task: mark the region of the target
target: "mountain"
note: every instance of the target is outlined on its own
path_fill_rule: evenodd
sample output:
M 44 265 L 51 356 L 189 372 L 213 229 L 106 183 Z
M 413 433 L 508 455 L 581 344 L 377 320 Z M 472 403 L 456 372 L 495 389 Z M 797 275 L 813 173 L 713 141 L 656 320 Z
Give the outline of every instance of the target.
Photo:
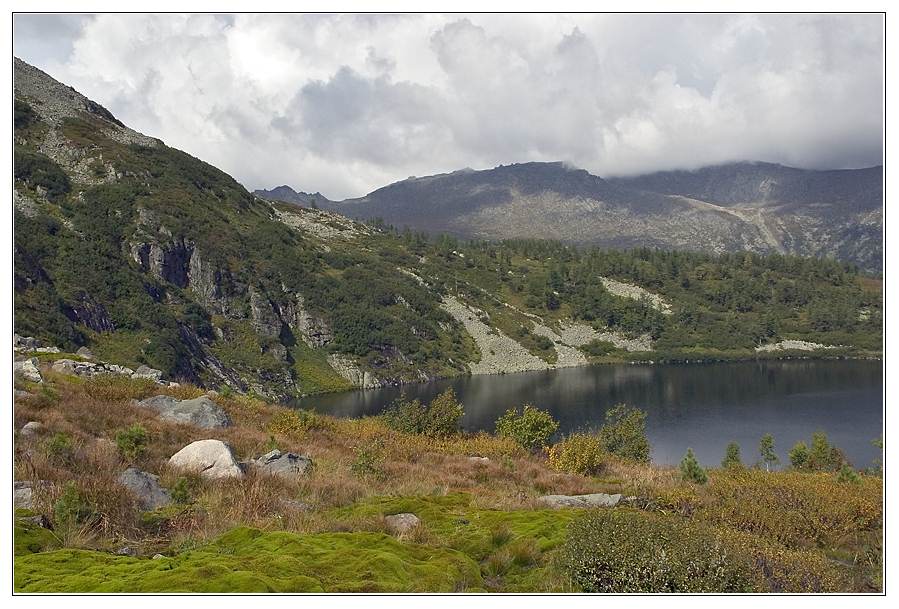
M 229 175 L 204 162 L 125 126 L 103 107 L 16 58 L 14 65 L 14 328 L 23 346 L 52 345 L 64 352 L 40 356 L 75 359 L 78 348 L 87 347 L 99 361 L 136 368 L 150 365 L 168 378 L 282 400 L 318 392 L 382 386 L 471 373 L 503 373 L 583 365 L 593 362 L 763 356 L 786 346 L 840 345 L 839 354 L 876 352 L 880 347 L 882 312 L 878 283 L 832 261 L 774 256 L 720 255 L 649 250 L 619 251 L 582 250 L 552 241 L 461 242 L 448 235 L 430 240 L 419 234 L 380 229 L 329 211 L 255 197 Z M 582 211 L 568 204 L 556 226 L 578 216 L 636 218 L 648 225 L 679 205 L 700 222 L 708 208 L 679 202 L 677 197 L 631 189 L 558 164 L 534 164 L 408 180 L 373 193 L 372 202 L 330 204 L 349 210 L 411 210 L 413 219 L 452 225 L 453 219 L 518 206 L 524 201 L 581 201 Z M 715 214 L 726 220 L 734 216 L 722 206 Z M 548 204 L 536 209 L 544 214 L 555 208 Z
M 334 203 L 319 192 L 313 193 L 298 192 L 286 185 L 281 185 L 270 190 L 258 189 L 253 192 L 255 196 L 269 200 L 294 204 L 309 207 L 329 204 Z
M 710 167 L 690 172 L 668 172 L 606 180 L 565 163 L 530 163 L 508 165 L 481 171 L 468 170 L 404 180 L 379 189 L 359 199 L 325 203 L 323 207 L 360 219 L 379 218 L 395 226 L 478 239 L 549 238 L 565 242 L 616 248 L 637 246 L 714 252 L 741 251 L 835 257 L 870 270 L 882 269 L 882 167 L 854 170 L 826 171 L 803 170 L 766 163 L 740 163 Z

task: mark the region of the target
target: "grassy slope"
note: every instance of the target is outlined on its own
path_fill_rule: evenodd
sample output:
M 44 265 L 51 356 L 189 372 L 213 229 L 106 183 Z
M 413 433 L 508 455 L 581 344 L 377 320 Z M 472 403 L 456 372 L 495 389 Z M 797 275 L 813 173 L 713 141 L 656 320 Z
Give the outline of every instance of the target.
M 675 528 L 688 521 L 707 528 L 736 548 L 745 549 L 778 575 L 760 585 L 785 589 L 870 590 L 878 588 L 881 506 L 881 478 L 865 475 L 859 484 L 837 482 L 834 474 L 712 470 L 706 487 L 681 482 L 676 470 L 609 461 L 600 476 L 583 476 L 551 470 L 543 455 L 529 455 L 508 440 L 483 434 L 437 440 L 391 431 L 378 419 L 295 418 L 285 409 L 244 397 L 216 397 L 236 423 L 232 428 L 212 432 L 164 423 L 128 402 L 161 391 L 151 383 L 114 379 L 80 380 L 49 373 L 45 390 L 15 403 L 16 428 L 28 420 L 40 420 L 48 429 L 36 440 L 16 440 L 15 479 L 48 481 L 35 495 L 35 510 L 52 515 L 66 481 L 73 480 L 92 517 L 77 527 L 58 522 L 54 535 L 24 523 L 16 529 L 15 589 L 23 591 L 183 591 L 262 590 L 391 591 L 434 590 L 563 591 L 572 586 L 556 560 L 569 524 L 579 510 L 542 510 L 534 498 L 547 493 L 619 492 L 645 498 L 644 509 L 615 508 L 639 518 L 657 518 Z M 135 465 L 161 475 L 161 483 L 172 488 L 179 476 L 166 467 L 167 457 L 192 440 L 215 436 L 230 443 L 241 460 L 261 454 L 272 445 L 312 455 L 316 465 L 312 474 L 296 483 L 249 474 L 244 480 L 215 483 L 188 477 L 189 502 L 142 515 L 115 479 L 127 463 L 107 441 L 137 420 L 150 432 L 150 444 Z M 423 525 L 404 535 L 392 535 L 383 517 L 404 511 L 418 514 Z M 48 440 L 60 431 L 71 437 L 71 452 L 52 450 Z M 140 557 L 115 556 L 111 552 L 125 544 L 135 549 Z M 169 392 L 186 398 L 201 392 L 185 385 Z M 488 464 L 472 462 L 468 455 L 487 455 Z M 284 503 L 285 499 L 305 503 L 306 508 Z M 158 551 L 167 558 L 151 560 Z

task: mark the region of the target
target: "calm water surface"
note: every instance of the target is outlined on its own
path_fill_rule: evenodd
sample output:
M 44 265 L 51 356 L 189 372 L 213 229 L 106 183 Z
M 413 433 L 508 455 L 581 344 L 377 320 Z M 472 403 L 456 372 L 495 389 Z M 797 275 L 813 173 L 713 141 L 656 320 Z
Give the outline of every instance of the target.
M 658 463 L 678 463 L 688 446 L 693 448 L 702 464 L 718 465 L 728 442 L 735 441 L 741 445 L 744 461 L 756 460 L 759 437 L 768 432 L 774 435 L 780 460 L 787 461 L 787 452 L 798 439 L 808 442 L 813 431 L 824 430 L 856 467 L 867 467 L 879 453 L 869 442 L 882 434 L 882 369 L 880 361 L 813 361 L 807 360 L 676 365 L 609 365 L 517 374 L 463 377 L 407 386 L 315 396 L 299 400 L 295 405 L 346 418 L 377 414 L 402 394 L 426 401 L 451 386 L 465 407 L 464 428 L 469 431 L 482 430 L 493 431 L 495 419 L 507 409 L 528 402 L 551 412 L 560 423 L 560 434 L 600 426 L 606 410 L 622 401 L 647 411 L 647 434 L 653 448 L 652 459 Z

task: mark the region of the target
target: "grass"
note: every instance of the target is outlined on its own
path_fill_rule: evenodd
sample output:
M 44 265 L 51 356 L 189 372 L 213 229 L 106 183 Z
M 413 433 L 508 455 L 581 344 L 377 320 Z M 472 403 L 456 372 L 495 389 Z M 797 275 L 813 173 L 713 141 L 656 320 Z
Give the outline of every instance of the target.
M 115 376 L 81 379 L 47 372 L 42 394 L 15 401 L 15 428 L 35 419 L 45 426 L 36 439 L 16 438 L 15 479 L 34 481 L 34 513 L 48 514 L 56 527 L 52 533 L 21 520 L 15 529 L 17 591 L 455 591 L 565 591 L 573 586 L 556 559 L 580 510 L 546 510 L 535 501 L 542 494 L 620 493 L 640 497 L 640 508 L 616 508 L 643 518 L 662 513 L 673 522 L 694 522 L 765 557 L 794 555 L 809 565 L 841 560 L 841 590 L 879 590 L 882 523 L 881 478 L 863 474 L 860 484 L 839 483 L 834 474 L 711 469 L 707 486 L 681 482 L 677 470 L 610 459 L 596 477 L 552 470 L 543 454 L 530 454 L 510 440 L 486 434 L 461 434 L 440 440 L 389 430 L 379 418 L 340 419 L 318 414 L 304 417 L 250 396 L 212 395 L 234 421 L 234 427 L 213 431 L 164 422 L 130 402 L 162 391 L 186 399 L 203 391 L 186 384 L 174 389 Z M 242 480 L 212 482 L 170 470 L 166 460 L 189 442 L 210 437 L 226 440 L 241 461 L 256 457 L 275 447 L 312 456 L 316 467 L 297 482 L 261 476 L 250 470 Z M 162 486 L 178 490 L 179 504 L 143 514 L 116 478 L 129 464 L 113 443 L 117 431 L 139 424 L 147 431 L 146 449 L 133 457 L 135 466 L 159 475 Z M 385 516 L 413 512 L 422 524 L 406 534 L 390 534 Z M 354 468 L 360 448 L 378 445 L 377 477 Z M 80 507 L 74 522 L 57 522 L 55 509 L 63 493 Z M 68 440 L 65 453 L 47 449 L 60 433 Z M 116 556 L 114 551 L 127 544 L 143 558 Z M 800 585 L 785 576 L 786 590 Z M 475 455 L 488 457 L 486 464 L 468 458 Z M 159 551 L 166 559 L 149 560 Z

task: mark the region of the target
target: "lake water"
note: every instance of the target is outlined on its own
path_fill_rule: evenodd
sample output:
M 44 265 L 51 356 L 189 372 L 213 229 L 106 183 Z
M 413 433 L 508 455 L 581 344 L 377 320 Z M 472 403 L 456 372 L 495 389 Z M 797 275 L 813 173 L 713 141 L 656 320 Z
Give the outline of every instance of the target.
M 462 425 L 468 431 L 482 430 L 493 431 L 496 418 L 509 408 L 528 402 L 550 411 L 560 423 L 560 433 L 592 428 L 602 424 L 605 411 L 620 401 L 647 411 L 647 432 L 654 462 L 676 464 L 690 446 L 704 465 L 718 465 L 730 440 L 740 443 L 744 462 L 756 461 L 759 438 L 766 433 L 772 433 L 780 459 L 787 462 L 787 452 L 797 440 L 809 441 L 812 433 L 822 429 L 856 467 L 868 467 L 879 453 L 870 442 L 882 434 L 882 366 L 880 361 L 827 361 L 799 360 L 675 365 L 606 365 L 517 374 L 472 376 L 397 387 L 314 396 L 300 400 L 295 405 L 338 416 L 353 417 L 377 414 L 401 394 L 426 401 L 451 386 L 466 409 Z

